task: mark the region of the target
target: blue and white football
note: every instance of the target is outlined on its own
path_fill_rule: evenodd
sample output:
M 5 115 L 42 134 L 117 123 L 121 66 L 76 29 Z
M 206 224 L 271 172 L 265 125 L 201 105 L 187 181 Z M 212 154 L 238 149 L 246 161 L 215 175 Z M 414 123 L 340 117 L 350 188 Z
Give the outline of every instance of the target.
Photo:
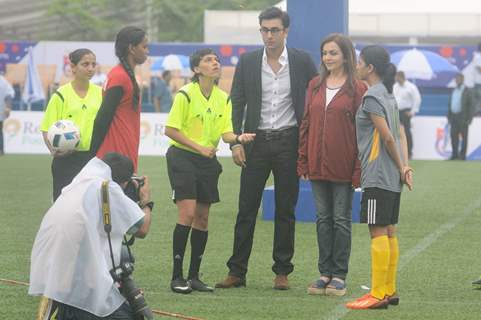
M 53 148 L 62 152 L 75 150 L 75 148 L 79 145 L 80 139 L 80 132 L 78 128 L 72 121 L 68 120 L 59 120 L 52 125 L 49 129 L 47 134 L 48 140 Z

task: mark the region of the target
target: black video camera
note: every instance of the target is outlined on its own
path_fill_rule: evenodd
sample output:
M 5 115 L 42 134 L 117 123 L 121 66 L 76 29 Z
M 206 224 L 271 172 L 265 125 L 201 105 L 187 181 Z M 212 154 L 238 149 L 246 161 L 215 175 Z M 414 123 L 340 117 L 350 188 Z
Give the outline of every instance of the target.
M 145 177 L 132 176 L 130 180 L 129 180 L 125 189 L 124 190 L 125 195 L 126 195 L 135 202 L 139 202 L 140 198 L 139 194 L 140 190 L 140 188 L 144 185 L 145 181 Z
M 120 292 L 127 300 L 135 314 L 136 320 L 148 319 L 150 320 L 154 318 L 151 310 L 145 300 L 142 290 L 136 287 L 135 283 L 131 275 L 134 270 L 134 264 L 135 260 L 128 246 L 124 244 L 122 245 L 121 254 L 120 265 L 110 270 L 110 273 L 115 282 L 117 282 L 120 286 Z

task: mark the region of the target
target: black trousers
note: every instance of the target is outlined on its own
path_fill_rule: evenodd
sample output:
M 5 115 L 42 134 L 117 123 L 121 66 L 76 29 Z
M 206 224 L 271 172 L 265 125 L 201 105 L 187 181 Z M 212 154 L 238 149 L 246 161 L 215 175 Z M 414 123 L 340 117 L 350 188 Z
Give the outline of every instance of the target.
M 242 169 L 239 199 L 239 208 L 235 228 L 233 254 L 227 263 L 229 274 L 243 278 L 247 272 L 248 261 L 251 253 L 257 214 L 259 209 L 265 184 L 272 171 L 274 177 L 275 197 L 275 218 L 273 256 L 274 264 L 272 268 L 274 273 L 287 275 L 293 271 L 293 265 L 291 261 L 294 253 L 295 211 L 299 189 L 299 182 L 296 169 L 298 142 L 298 128 L 292 128 L 272 134 L 265 134 L 258 132 L 252 147 L 247 157 L 246 167 Z
M 412 137 L 411 128 L 411 117 L 407 114 L 412 111 L 410 109 L 399 110 L 400 120 L 401 123 L 404 127 L 406 136 L 408 151 L 408 155 L 410 159 L 412 156 L 413 141 Z
M 51 167 L 53 179 L 53 201 L 55 201 L 60 195 L 63 188 L 72 182 L 73 178 L 78 174 L 88 161 L 92 158 L 92 154 L 86 150 L 85 152 L 75 152 L 69 155 L 62 157 L 57 157 L 53 158 Z
M 468 125 L 464 119 L 463 114 L 452 114 L 449 122 L 451 126 L 450 131 L 451 142 L 452 148 L 452 159 L 460 159 L 465 160 L 466 156 L 468 140 Z M 459 141 L 460 135 L 462 138 L 462 143 L 460 153 L 459 152 Z

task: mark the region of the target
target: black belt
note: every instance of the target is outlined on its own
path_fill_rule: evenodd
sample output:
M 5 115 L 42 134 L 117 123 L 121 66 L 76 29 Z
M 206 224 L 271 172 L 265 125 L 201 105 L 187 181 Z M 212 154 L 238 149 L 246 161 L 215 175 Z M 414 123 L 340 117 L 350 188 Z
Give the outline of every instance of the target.
M 286 137 L 290 136 L 295 133 L 296 133 L 298 128 L 296 127 L 291 127 L 289 128 L 277 130 L 269 130 L 271 129 L 263 130 L 257 130 L 256 134 L 256 138 L 259 138 L 265 140 L 277 140 Z

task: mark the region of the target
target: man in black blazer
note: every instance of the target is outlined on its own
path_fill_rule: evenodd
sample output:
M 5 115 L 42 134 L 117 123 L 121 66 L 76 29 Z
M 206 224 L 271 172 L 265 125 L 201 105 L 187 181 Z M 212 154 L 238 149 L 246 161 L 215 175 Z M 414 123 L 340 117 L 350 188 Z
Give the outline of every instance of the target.
M 256 133 L 255 142 L 245 148 L 239 144 L 231 146 L 234 162 L 242 167 L 239 200 L 239 209 L 236 222 L 233 254 L 227 263 L 229 273 L 226 279 L 216 284 L 216 288 L 228 288 L 245 286 L 248 261 L 251 253 L 255 225 L 264 187 L 272 170 L 274 176 L 275 198 L 275 223 L 273 257 L 274 263 L 272 269 L 276 275 L 274 282 L 274 289 L 285 290 L 289 288 L 287 275 L 293 271 L 292 259 L 294 251 L 295 209 L 299 188 L 299 183 L 296 168 L 298 141 L 298 129 L 304 112 L 305 92 L 309 81 L 317 74 L 316 67 L 307 53 L 296 49 L 286 48 L 285 43 L 289 25 L 289 15 L 278 8 L 273 7 L 265 10 L 259 15 L 260 30 L 264 44 L 264 48 L 242 55 L 236 67 L 231 93 L 233 129 L 237 135 L 243 132 Z
M 457 74 L 455 79 L 456 83 L 456 87 L 450 96 L 448 108 L 448 120 L 451 126 L 450 131 L 451 137 L 452 153 L 451 160 L 457 160 L 455 159 L 465 160 L 466 156 L 468 140 L 468 128 L 476 111 L 476 106 L 473 100 L 472 91 L 464 85 L 464 77 L 462 73 Z M 460 154 L 459 151 L 459 137 L 462 136 L 462 144 Z

